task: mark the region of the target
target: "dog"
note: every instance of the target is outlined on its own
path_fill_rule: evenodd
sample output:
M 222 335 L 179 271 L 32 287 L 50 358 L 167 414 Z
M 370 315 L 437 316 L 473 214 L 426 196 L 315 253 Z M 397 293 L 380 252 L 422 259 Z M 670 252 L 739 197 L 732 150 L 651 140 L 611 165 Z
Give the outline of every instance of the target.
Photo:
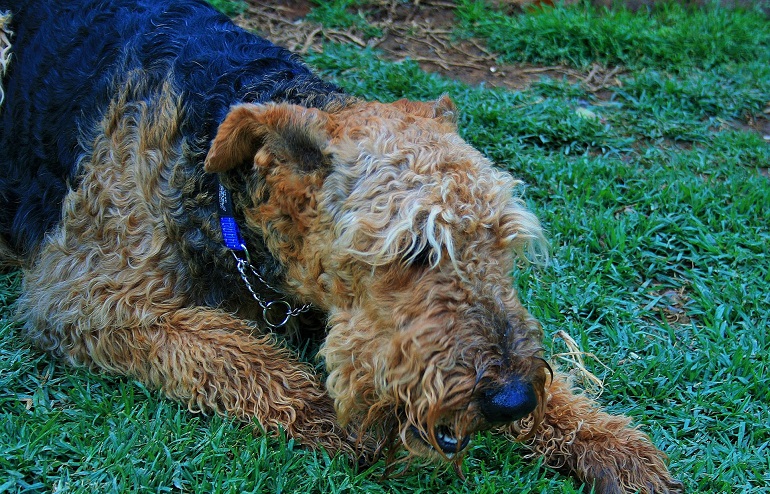
M 239 28 L 201 0 L 108 0 L 0 0 L 2 93 L 0 148 L 0 250 L 4 264 L 23 268 L 23 286 L 17 309 L 28 340 L 67 363 L 132 377 L 199 412 L 227 414 L 270 431 L 282 430 L 305 445 L 369 461 L 387 453 L 460 462 L 474 432 L 492 429 L 521 442 L 548 466 L 570 472 L 600 492 L 682 492 L 666 468 L 665 457 L 626 417 L 609 415 L 588 397 L 573 390 L 566 375 L 553 370 L 544 357 L 543 330 L 518 299 L 510 277 L 516 259 L 544 257 L 547 247 L 538 219 L 513 192 L 519 182 L 457 136 L 457 108 L 446 94 L 430 102 L 398 101 L 387 103 L 360 100 L 317 76 L 293 54 Z M 275 336 L 283 328 L 298 335 L 318 334 L 325 372 L 322 376 Z

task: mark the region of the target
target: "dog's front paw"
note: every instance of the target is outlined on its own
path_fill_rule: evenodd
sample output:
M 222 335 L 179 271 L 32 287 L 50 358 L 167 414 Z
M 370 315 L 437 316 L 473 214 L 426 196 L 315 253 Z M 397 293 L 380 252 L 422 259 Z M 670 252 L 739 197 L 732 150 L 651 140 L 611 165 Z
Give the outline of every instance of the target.
M 593 485 L 595 494 L 630 494 L 634 493 L 647 494 L 684 494 L 684 487 L 681 482 L 671 477 L 667 469 L 652 466 L 648 469 L 643 468 L 640 470 L 636 464 L 633 470 L 618 470 L 614 468 L 604 468 L 585 479 L 588 485 Z
M 593 485 L 595 493 L 610 494 L 676 494 L 684 492 L 683 484 L 672 477 L 665 463 L 666 455 L 657 449 L 644 434 L 634 429 L 627 429 L 625 434 L 619 434 L 605 444 L 602 440 L 590 442 L 591 448 L 586 450 L 575 471 L 587 485 Z
M 554 380 L 549 388 L 549 399 L 543 422 L 525 445 L 533 452 L 533 456 L 542 456 L 546 465 L 561 471 L 573 474 L 588 486 L 593 486 L 595 493 L 612 494 L 645 494 L 680 493 L 685 492 L 682 483 L 672 477 L 666 465 L 666 455 L 655 446 L 647 435 L 631 425 L 631 418 L 621 415 L 610 415 L 584 393 L 575 393 L 569 383 L 569 378 L 560 373 L 555 373 Z M 511 432 L 520 436 L 521 430 L 514 427 Z

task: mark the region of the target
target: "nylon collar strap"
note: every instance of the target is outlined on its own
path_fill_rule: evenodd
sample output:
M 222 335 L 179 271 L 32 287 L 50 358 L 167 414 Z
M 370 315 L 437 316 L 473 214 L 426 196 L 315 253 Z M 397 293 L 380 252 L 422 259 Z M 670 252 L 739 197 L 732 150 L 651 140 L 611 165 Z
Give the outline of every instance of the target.
M 227 248 L 234 251 L 242 251 L 246 250 L 244 241 L 234 216 L 234 209 L 231 194 L 217 178 L 218 188 L 218 210 L 221 230 L 224 243 Z

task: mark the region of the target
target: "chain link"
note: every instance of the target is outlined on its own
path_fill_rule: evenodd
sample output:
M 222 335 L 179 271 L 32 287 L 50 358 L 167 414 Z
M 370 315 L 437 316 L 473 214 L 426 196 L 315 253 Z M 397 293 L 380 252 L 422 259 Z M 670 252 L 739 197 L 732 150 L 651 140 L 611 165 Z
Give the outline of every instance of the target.
M 249 252 L 243 244 L 240 245 L 244 254 L 242 258 L 236 251 L 231 250 L 236 262 L 236 267 L 249 292 L 262 309 L 263 320 L 272 329 L 276 329 L 285 325 L 291 317 L 295 317 L 311 308 L 311 304 L 305 304 L 301 307 L 295 308 L 285 300 L 270 301 L 266 301 L 255 291 L 253 286 L 249 279 L 249 273 L 255 277 L 260 283 L 273 292 L 280 293 L 261 276 L 251 263 Z M 270 316 L 271 311 L 281 309 L 283 314 L 279 313 L 280 319 Z

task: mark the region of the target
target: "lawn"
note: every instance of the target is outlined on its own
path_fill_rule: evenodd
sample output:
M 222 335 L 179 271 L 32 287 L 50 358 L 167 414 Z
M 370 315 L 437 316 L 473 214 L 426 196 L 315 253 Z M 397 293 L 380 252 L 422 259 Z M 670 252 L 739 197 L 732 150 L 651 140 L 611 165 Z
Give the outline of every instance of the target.
M 706 7 L 689 11 L 675 5 L 634 13 L 621 9 L 606 11 L 578 5 L 520 12 L 498 10 L 482 2 L 458 1 L 455 8 L 457 41 L 472 37 L 503 65 L 558 66 L 574 75 L 620 67 L 615 82 L 596 90 L 577 79 L 550 75 L 516 90 L 468 84 L 422 70 L 415 60 L 389 61 L 380 52 L 352 44 L 329 43 L 305 56 L 314 67 L 356 95 L 390 101 L 398 98 L 429 99 L 448 92 L 459 107 L 461 135 L 494 161 L 526 182 L 526 200 L 544 223 L 551 246 L 551 261 L 543 267 L 521 266 L 512 277 L 526 306 L 544 324 L 547 350 L 567 370 L 571 366 L 558 357 L 567 350 L 557 331 L 568 333 L 585 353 L 586 368 L 604 381 L 599 401 L 612 412 L 630 414 L 670 458 L 670 468 L 691 493 L 770 493 L 770 257 L 770 20 L 758 11 Z M 24 343 L 13 317 L 13 303 L 20 290 L 20 273 L 0 273 L 0 492 L 384 492 L 565 493 L 589 491 L 574 480 L 522 459 L 519 446 L 483 433 L 474 439 L 463 467 L 464 482 L 447 466 L 411 467 L 401 476 L 383 480 L 383 463 L 356 472 L 345 459 L 306 450 L 287 438 L 258 435 L 226 418 L 198 416 L 135 382 L 62 366 Z M 308 17 L 321 25 L 357 30 L 362 40 L 380 35 L 366 17 L 373 0 L 318 2 Z M 228 14 L 248 16 L 248 11 L 229 1 Z

